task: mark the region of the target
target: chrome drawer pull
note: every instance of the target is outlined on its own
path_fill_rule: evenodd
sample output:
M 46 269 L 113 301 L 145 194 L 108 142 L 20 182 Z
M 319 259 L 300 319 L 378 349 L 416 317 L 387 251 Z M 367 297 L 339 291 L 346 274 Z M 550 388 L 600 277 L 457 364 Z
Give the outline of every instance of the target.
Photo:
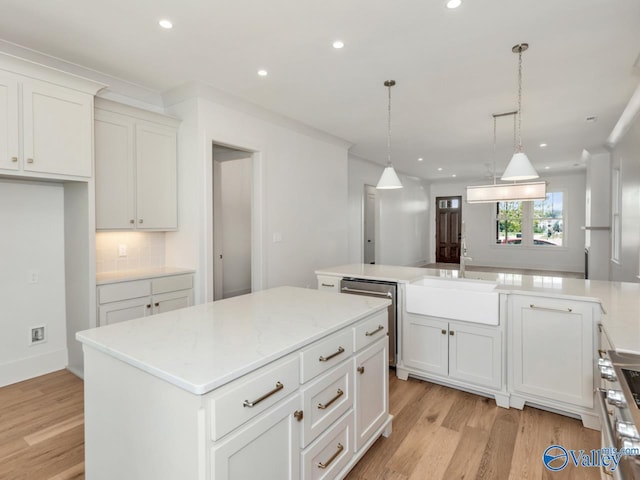
M 16 162 L 18 162 L 18 157 L 14 157 L 16 156 L 12 157 L 11 156 L 11 161 L 15 163 Z
M 371 332 L 365 332 L 365 335 L 368 336 L 372 336 L 384 329 L 384 326 L 380 325 L 379 325 L 377 329 L 376 329 Z
M 330 360 L 336 356 L 342 353 L 344 353 L 344 348 L 340 346 L 336 352 L 326 357 L 322 356 L 319 357 L 319 361 L 322 362 L 326 362 Z
M 572 312 L 572 308 L 559 308 L 545 307 L 537 306 L 533 304 L 530 304 L 530 308 L 533 309 L 549 311 L 562 312 Z
M 275 387 L 274 389 L 255 400 L 251 402 L 247 400 L 246 399 L 243 403 L 243 407 L 253 407 L 267 398 L 273 395 L 284 388 L 283 384 L 281 382 L 277 382 Z
M 325 404 L 319 403 L 317 407 L 319 409 L 326 409 L 331 405 L 345 393 L 340 389 L 338 389 L 337 392 L 336 396 L 326 403 Z
M 342 287 L 342 291 L 345 292 L 349 292 L 362 294 L 372 296 L 380 296 L 385 297 L 392 298 L 393 294 L 390 292 L 379 292 L 363 290 L 359 289 L 355 289 L 347 287 Z
M 326 469 L 338 456 L 344 449 L 344 446 L 340 443 L 338 443 L 337 448 L 337 450 L 326 463 L 320 462 L 317 464 L 318 468 L 322 469 Z
M 326 287 L 333 287 L 331 288 L 335 287 L 335 284 L 331 284 L 321 283 L 321 286 Z

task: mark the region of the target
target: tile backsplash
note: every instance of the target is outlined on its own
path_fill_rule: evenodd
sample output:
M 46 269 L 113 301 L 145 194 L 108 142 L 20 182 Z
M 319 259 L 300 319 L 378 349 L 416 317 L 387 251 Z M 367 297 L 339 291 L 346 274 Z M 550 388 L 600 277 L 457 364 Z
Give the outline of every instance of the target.
M 97 232 L 96 237 L 96 273 L 100 273 L 135 269 L 161 267 L 165 265 L 165 232 Z M 122 257 L 121 253 L 126 253 Z

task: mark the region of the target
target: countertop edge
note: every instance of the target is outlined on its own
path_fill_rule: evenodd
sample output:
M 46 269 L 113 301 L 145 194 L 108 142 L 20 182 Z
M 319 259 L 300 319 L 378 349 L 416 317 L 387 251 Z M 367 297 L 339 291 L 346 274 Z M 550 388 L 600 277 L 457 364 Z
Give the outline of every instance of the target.
M 157 267 L 159 268 L 140 269 L 117 272 L 104 272 L 96 274 L 96 286 L 107 285 L 116 283 L 165 277 L 184 274 L 192 274 L 196 272 L 194 269 L 178 267 Z

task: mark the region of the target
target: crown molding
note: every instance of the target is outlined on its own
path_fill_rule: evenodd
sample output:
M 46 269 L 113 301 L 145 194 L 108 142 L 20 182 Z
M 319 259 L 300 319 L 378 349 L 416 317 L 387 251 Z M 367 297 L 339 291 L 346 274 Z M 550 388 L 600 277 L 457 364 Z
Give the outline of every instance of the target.
M 613 150 L 631 127 L 638 116 L 640 109 L 640 84 L 639 84 L 629 101 L 606 141 L 605 145 Z

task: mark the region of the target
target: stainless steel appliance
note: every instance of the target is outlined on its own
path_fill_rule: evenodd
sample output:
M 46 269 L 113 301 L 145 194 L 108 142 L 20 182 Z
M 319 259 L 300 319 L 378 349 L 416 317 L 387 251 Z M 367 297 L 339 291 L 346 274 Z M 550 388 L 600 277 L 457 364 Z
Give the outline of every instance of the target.
M 396 322 L 397 314 L 396 308 L 397 290 L 397 283 L 391 282 L 346 277 L 341 280 L 341 293 L 376 297 L 389 298 L 392 302 L 388 309 L 389 355 L 389 366 L 396 366 L 396 355 L 397 347 L 396 334 L 397 326 Z
M 612 350 L 606 351 L 599 350 L 600 358 L 598 362 L 603 387 L 597 390 L 596 395 L 602 421 L 602 448 L 610 448 L 623 449 L 627 453 L 635 451 L 640 453 L 640 355 L 618 353 Z M 640 456 L 636 455 L 623 455 L 620 459 L 619 467 L 613 472 L 603 469 L 603 473 L 618 480 L 640 479 Z

